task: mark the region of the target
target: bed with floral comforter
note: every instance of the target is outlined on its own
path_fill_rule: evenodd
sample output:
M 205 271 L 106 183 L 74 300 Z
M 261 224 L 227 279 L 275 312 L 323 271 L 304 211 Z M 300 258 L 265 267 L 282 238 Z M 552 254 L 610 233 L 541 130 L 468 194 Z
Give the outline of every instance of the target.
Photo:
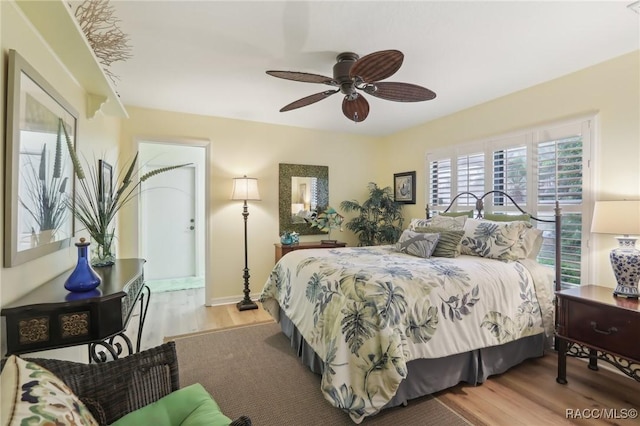
M 346 411 L 356 423 L 382 409 L 394 396 L 401 382 L 407 375 L 407 362 L 423 358 L 439 358 L 503 344 L 541 333 L 551 335 L 553 327 L 552 291 L 553 271 L 530 260 L 502 261 L 474 256 L 460 256 L 454 259 L 442 258 L 421 258 L 397 252 L 393 246 L 368 247 L 293 251 L 283 257 L 273 270 L 262 291 L 261 300 L 265 309 L 278 321 L 282 310 L 325 364 L 320 390 L 331 404 Z

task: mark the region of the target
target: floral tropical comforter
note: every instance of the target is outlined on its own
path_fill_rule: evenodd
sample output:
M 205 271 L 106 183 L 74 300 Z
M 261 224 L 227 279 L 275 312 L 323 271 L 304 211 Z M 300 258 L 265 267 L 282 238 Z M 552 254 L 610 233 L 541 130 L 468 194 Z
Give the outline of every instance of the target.
M 501 344 L 544 332 L 545 326 L 550 334 L 553 324 L 542 324 L 552 320 L 551 288 L 553 279 L 552 270 L 532 262 L 508 262 L 463 255 L 456 258 L 421 258 L 396 252 L 393 246 L 291 251 L 274 268 L 262 291 L 261 300 L 265 309 L 278 321 L 281 309 L 291 319 L 305 339 L 325 363 L 321 387 L 325 398 L 333 405 L 346 411 L 356 423 L 377 412 L 394 396 L 400 383 L 407 376 L 407 361 L 420 358 L 436 358 Z

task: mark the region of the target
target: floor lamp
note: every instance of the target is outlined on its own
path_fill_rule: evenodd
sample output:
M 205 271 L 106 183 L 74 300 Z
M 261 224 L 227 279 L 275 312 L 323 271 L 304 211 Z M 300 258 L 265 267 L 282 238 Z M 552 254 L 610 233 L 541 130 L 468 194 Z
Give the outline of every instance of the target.
M 247 201 L 260 201 L 257 178 L 248 178 L 246 175 L 241 178 L 233 178 L 233 188 L 231 198 L 233 200 L 240 200 L 244 201 L 243 211 L 244 225 L 244 262 L 245 262 L 243 278 L 244 278 L 244 299 L 237 303 L 237 307 L 239 311 L 257 309 L 257 304 L 251 300 L 250 296 L 248 259 L 247 232 L 247 220 L 249 215 Z

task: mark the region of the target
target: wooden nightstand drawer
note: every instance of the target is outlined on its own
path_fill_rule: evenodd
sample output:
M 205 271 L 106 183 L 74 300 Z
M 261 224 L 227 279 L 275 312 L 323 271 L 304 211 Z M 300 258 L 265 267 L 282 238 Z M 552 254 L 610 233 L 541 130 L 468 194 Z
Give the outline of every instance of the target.
M 623 354 L 633 359 L 640 359 L 640 345 L 638 341 L 640 337 L 637 326 L 633 321 L 637 321 L 638 316 L 629 311 L 598 305 L 589 304 L 574 300 L 567 300 L 567 307 L 566 336 L 570 339 L 600 348 L 605 348 L 609 351 L 619 355 Z

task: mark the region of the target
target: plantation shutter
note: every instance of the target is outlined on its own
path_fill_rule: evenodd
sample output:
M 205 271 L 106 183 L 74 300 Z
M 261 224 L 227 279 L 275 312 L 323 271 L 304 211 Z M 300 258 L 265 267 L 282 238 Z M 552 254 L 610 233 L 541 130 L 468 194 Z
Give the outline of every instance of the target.
M 429 172 L 430 208 L 436 208 L 440 206 L 446 206 L 450 204 L 452 196 L 452 169 L 451 158 L 446 158 L 444 159 L 436 160 L 429 162 Z
M 581 283 L 583 254 L 586 244 L 583 240 L 583 230 L 586 226 L 583 208 L 585 203 L 584 190 L 584 173 L 589 160 L 584 151 L 584 138 L 590 127 L 590 122 L 585 122 L 548 129 L 538 132 L 534 150 L 536 158 L 535 164 L 537 176 L 537 197 L 536 201 L 539 218 L 552 218 L 554 202 L 558 199 L 562 212 L 561 246 L 562 250 L 562 285 L 567 286 L 575 286 Z M 546 225 L 544 234 L 545 238 L 538 261 L 554 266 L 555 238 L 555 231 L 551 225 Z
M 456 194 L 463 192 L 470 192 L 481 196 L 485 191 L 485 156 L 483 152 L 458 156 L 457 161 L 457 183 Z M 467 195 L 457 199 L 457 206 L 466 206 L 475 207 L 475 199 Z

